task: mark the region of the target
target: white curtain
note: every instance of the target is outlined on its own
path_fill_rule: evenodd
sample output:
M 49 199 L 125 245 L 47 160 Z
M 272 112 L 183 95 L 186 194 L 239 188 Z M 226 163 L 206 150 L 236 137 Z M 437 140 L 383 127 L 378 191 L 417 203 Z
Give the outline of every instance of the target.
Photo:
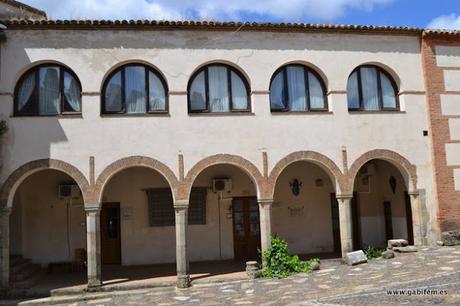
M 319 81 L 315 75 L 310 72 L 308 72 L 309 89 L 310 99 L 310 108 L 313 109 L 322 109 L 325 107 L 324 102 L 324 94 L 323 89 Z
M 121 72 L 116 72 L 118 73 L 114 74 L 108 83 L 105 93 L 105 110 L 111 112 L 116 112 L 121 111 Z
M 58 67 L 45 67 L 39 69 L 40 88 L 39 93 L 39 114 L 52 115 L 59 114 L 60 110 L 60 91 L 59 80 L 60 80 Z
M 228 80 L 227 79 L 227 68 L 219 66 L 212 66 L 208 68 L 209 90 L 209 94 L 210 112 L 228 112 L 229 110 Z
M 152 111 L 163 111 L 166 109 L 165 104 L 166 98 L 165 93 L 165 89 L 161 81 L 154 73 L 150 72 L 149 73 L 149 109 Z
M 351 109 L 359 109 L 360 107 L 359 94 L 358 84 L 357 71 L 354 71 L 350 77 L 349 77 L 347 85 L 347 92 L 348 108 Z
M 387 76 L 382 73 L 380 73 L 381 84 L 383 99 L 383 106 L 386 108 L 396 108 L 396 100 L 395 91 L 390 81 L 387 77 Z
M 274 78 L 271 84 L 270 90 L 270 94 L 271 108 L 276 110 L 283 109 L 285 108 L 286 102 L 285 100 L 284 102 L 285 97 L 284 88 L 284 77 L 283 70 L 280 70 Z
M 377 81 L 377 70 L 374 68 L 362 67 L 361 69 L 360 67 L 361 75 L 362 91 L 364 107 L 364 110 L 368 110 L 375 111 L 379 110 L 379 99 Z
M 71 107 L 72 111 L 79 112 L 81 111 L 81 100 L 80 94 L 81 90 L 76 79 L 73 76 L 66 72 L 64 72 L 64 92 L 65 98 L 67 102 Z
M 307 99 L 306 95 L 305 86 L 304 67 L 287 67 L 288 92 L 289 96 L 289 110 L 294 111 L 307 111 Z
M 27 103 L 32 95 L 35 87 L 35 73 L 30 73 L 22 82 L 20 88 L 18 92 L 18 100 L 17 111 L 21 111 Z
M 141 66 L 130 66 L 125 68 L 125 93 L 126 113 L 146 113 L 146 101 L 145 78 L 145 67 Z
M 234 110 L 246 110 L 248 107 L 248 100 L 246 88 L 243 81 L 241 79 L 237 74 L 232 71 L 231 73 L 231 77 L 232 97 L 233 105 L 232 105 Z
M 191 110 L 202 110 L 206 109 L 206 105 L 205 82 L 204 71 L 201 71 L 195 78 L 192 83 L 190 90 L 190 106 Z

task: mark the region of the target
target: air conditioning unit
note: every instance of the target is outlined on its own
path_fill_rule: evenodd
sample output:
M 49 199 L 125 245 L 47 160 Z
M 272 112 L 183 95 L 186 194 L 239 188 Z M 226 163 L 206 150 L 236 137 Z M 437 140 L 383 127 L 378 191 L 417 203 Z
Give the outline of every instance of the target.
M 230 179 L 213 179 L 212 184 L 212 189 L 214 193 L 221 192 L 231 192 L 232 188 L 232 180 Z
M 72 198 L 81 198 L 81 192 L 79 186 L 75 184 L 68 184 L 66 185 L 59 185 L 58 194 L 59 199 Z

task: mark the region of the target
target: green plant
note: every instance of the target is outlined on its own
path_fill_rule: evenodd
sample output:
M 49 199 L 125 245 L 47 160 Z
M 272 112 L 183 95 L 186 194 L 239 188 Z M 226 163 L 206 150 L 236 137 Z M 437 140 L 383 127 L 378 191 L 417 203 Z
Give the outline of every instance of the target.
M 367 247 L 364 251 L 368 260 L 374 259 L 382 257 L 383 250 L 378 249 L 371 246 L 367 246 Z
M 263 269 L 262 275 L 263 277 L 284 278 L 289 276 L 295 273 L 304 272 L 311 272 L 310 264 L 314 262 L 319 262 L 319 259 L 315 258 L 308 261 L 304 261 L 300 260 L 298 256 L 293 256 L 288 253 L 288 246 L 287 242 L 278 237 L 275 236 L 271 238 L 271 248 L 263 253 L 264 271 Z

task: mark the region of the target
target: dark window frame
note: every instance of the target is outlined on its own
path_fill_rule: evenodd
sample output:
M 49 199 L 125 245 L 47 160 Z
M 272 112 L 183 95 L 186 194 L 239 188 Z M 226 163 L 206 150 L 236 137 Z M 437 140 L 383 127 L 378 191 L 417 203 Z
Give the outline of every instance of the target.
M 240 113 L 247 113 L 252 111 L 250 89 L 249 84 L 245 76 L 237 69 L 230 65 L 222 63 L 212 63 L 214 64 L 209 64 L 202 67 L 192 74 L 189 80 L 187 87 L 187 95 L 188 113 L 191 114 L 202 113 L 217 114 Z M 208 68 L 214 66 L 221 67 L 225 67 L 227 70 L 227 85 L 229 97 L 229 112 L 211 112 L 209 105 L 209 85 Z M 193 110 L 191 107 L 191 99 L 190 95 L 191 93 L 190 89 L 197 76 L 204 71 L 205 93 L 206 105 L 205 109 L 199 110 Z M 242 81 L 244 85 L 246 90 L 247 100 L 247 109 L 233 109 L 233 100 L 231 78 L 231 72 L 234 72 Z
M 81 116 L 83 110 L 82 91 L 81 83 L 75 72 L 61 64 L 53 63 L 44 63 L 32 67 L 22 74 L 16 83 L 14 91 L 13 116 L 16 117 L 48 117 L 71 116 Z M 40 78 L 40 68 L 48 68 L 53 67 L 59 68 L 59 85 L 60 105 L 59 114 L 40 114 L 39 111 Z M 79 92 L 80 104 L 80 111 L 62 111 L 65 109 L 64 78 L 64 73 L 67 73 L 76 80 L 80 90 Z M 35 84 L 32 94 L 26 104 L 32 103 L 33 109 L 29 112 L 19 111 L 18 107 L 19 97 L 18 97 L 21 86 L 27 77 L 32 74 L 34 74 Z
M 287 64 L 277 69 L 273 74 L 270 81 L 269 94 L 269 98 L 270 108 L 271 112 L 279 113 L 280 112 L 304 113 L 315 112 L 325 112 L 329 111 L 326 86 L 323 79 L 318 72 L 311 68 L 305 65 L 299 64 Z M 299 67 L 303 68 L 304 72 L 305 91 L 307 99 L 307 109 L 303 111 L 293 111 L 289 110 L 289 93 L 288 89 L 287 68 L 290 67 Z M 323 94 L 324 104 L 324 108 L 311 108 L 310 97 L 310 92 L 309 83 L 308 72 L 312 73 L 317 79 L 320 84 Z M 284 83 L 283 88 L 284 93 L 283 102 L 284 108 L 276 109 L 278 108 L 272 108 L 271 94 L 271 90 L 273 82 L 275 78 L 279 73 L 283 73 L 283 79 Z
M 175 216 L 172 192 L 170 188 L 167 187 L 163 188 L 153 188 L 145 189 L 147 197 L 148 213 L 148 221 L 149 227 L 166 227 L 175 225 Z M 207 225 L 207 195 L 208 187 L 192 187 L 190 194 L 188 212 L 188 225 Z M 154 204 L 151 200 L 154 192 L 163 193 L 161 196 L 165 196 L 166 192 L 169 197 L 168 202 L 162 203 L 164 205 L 169 205 L 169 206 L 158 206 L 156 211 L 154 208 Z M 201 196 L 203 201 L 201 207 L 197 207 L 192 196 L 197 196 L 195 195 Z M 155 213 L 161 215 L 155 217 Z M 198 215 L 193 215 L 194 212 Z M 162 209 L 158 210 L 159 207 Z
M 108 75 L 104 81 L 101 92 L 101 115 L 113 115 L 134 116 L 138 116 L 144 114 L 169 114 L 169 90 L 166 81 L 159 71 L 152 67 L 142 63 L 129 63 L 118 67 L 115 69 Z M 145 72 L 145 89 L 146 97 L 145 101 L 146 105 L 146 113 L 126 113 L 125 84 L 125 67 L 143 67 Z M 149 81 L 149 72 L 151 72 L 158 77 L 162 84 L 165 94 L 165 110 L 160 110 L 154 111 L 150 110 L 149 103 L 150 90 Z M 106 111 L 106 90 L 109 83 L 112 79 L 118 72 L 120 72 L 121 86 L 121 111 Z
M 351 76 L 355 73 L 357 73 L 358 96 L 359 102 L 359 108 L 350 108 L 348 102 L 348 96 L 347 99 L 347 106 L 349 112 L 394 112 L 400 111 L 399 92 L 397 85 L 395 81 L 391 75 L 386 71 L 380 67 L 375 65 L 362 65 L 355 68 L 350 75 L 347 82 L 347 87 Z M 364 110 L 364 102 L 362 85 L 361 74 L 361 68 L 372 68 L 376 69 L 377 75 L 377 83 L 379 99 L 379 110 Z M 389 80 L 394 92 L 395 98 L 395 107 L 384 107 L 383 100 L 383 94 L 382 87 L 381 74 L 385 75 Z

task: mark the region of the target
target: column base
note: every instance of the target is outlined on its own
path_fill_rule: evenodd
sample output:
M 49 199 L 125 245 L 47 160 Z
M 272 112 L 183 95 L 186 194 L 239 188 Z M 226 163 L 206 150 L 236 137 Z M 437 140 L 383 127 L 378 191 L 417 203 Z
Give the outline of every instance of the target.
M 190 287 L 190 276 L 188 275 L 178 275 L 177 278 L 177 288 L 186 288 Z
M 102 282 L 98 279 L 90 279 L 89 281 L 88 279 L 87 290 L 88 291 L 99 291 L 102 285 Z

